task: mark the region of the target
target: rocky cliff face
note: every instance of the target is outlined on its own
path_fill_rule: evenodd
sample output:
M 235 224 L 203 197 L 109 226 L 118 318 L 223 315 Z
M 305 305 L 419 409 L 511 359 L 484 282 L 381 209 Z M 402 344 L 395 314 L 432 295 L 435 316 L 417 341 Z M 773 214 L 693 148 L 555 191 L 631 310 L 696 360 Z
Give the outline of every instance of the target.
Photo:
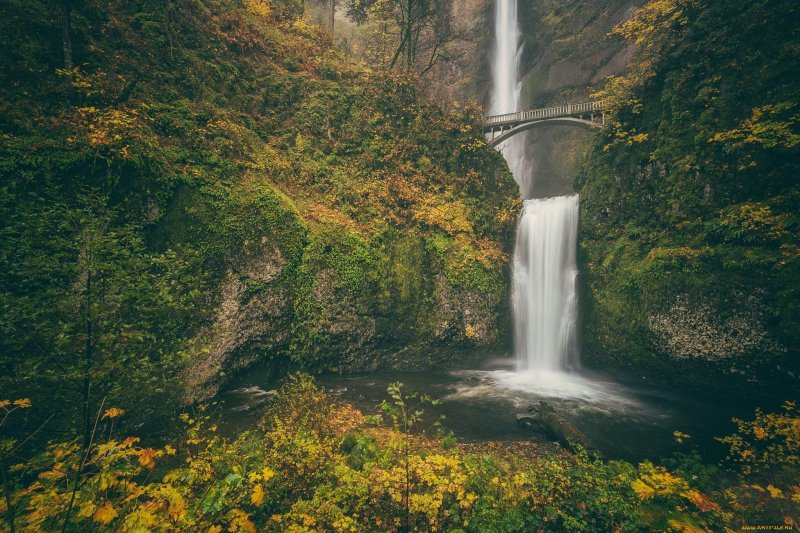
M 642 0 L 619 0 L 563 1 L 541 0 L 534 2 L 519 2 L 519 18 L 523 38 L 521 68 L 523 76 L 522 100 L 526 106 L 531 108 L 588 101 L 607 76 L 618 73 L 625 68 L 634 50 L 620 39 L 608 35 L 613 27 L 629 17 Z M 547 197 L 574 192 L 573 183 L 582 157 L 594 137 L 593 133 L 566 126 L 553 126 L 525 132 L 528 158 L 531 163 L 535 197 Z M 491 76 L 487 63 L 482 68 L 482 78 Z M 486 88 L 480 96 L 487 103 L 490 96 Z M 491 39 L 486 40 L 484 50 L 491 50 Z M 488 21 L 491 30 L 491 16 Z
M 604 0 L 555 2 L 544 0 L 533 4 L 522 12 L 521 23 L 525 40 L 522 58 L 522 67 L 525 74 L 523 82 L 523 99 L 532 107 L 587 101 L 607 76 L 618 73 L 627 65 L 634 50 L 620 39 L 608 36 L 613 27 L 630 16 L 634 8 L 643 2 L 639 0 Z M 572 193 L 576 173 L 583 155 L 594 137 L 594 133 L 574 128 L 561 126 L 528 131 L 528 159 L 532 162 L 535 197 L 544 197 Z
M 798 250 L 798 155 L 796 103 L 800 100 L 795 71 L 786 66 L 798 63 L 796 2 L 778 1 L 768 4 L 749 3 L 732 10 L 722 2 L 651 2 L 638 24 L 628 26 L 630 39 L 641 44 L 629 69 L 607 92 L 615 116 L 599 136 L 577 179 L 581 197 L 581 241 L 586 360 L 597 367 L 625 369 L 703 391 L 725 394 L 796 396 L 798 368 L 800 254 Z
M 276 373 L 292 366 L 340 372 L 367 371 L 390 368 L 436 368 L 461 366 L 489 348 L 504 349 L 509 341 L 504 258 L 488 271 L 492 285 L 473 284 L 448 277 L 444 260 L 425 235 L 391 231 L 368 242 L 368 256 L 360 262 L 350 261 L 358 253 L 328 237 L 327 228 L 317 232 L 312 223 L 305 255 L 300 265 L 288 264 L 274 240 L 265 236 L 227 270 L 219 286 L 214 318 L 194 342 L 194 354 L 186 371 L 188 400 L 195 401 L 211 396 L 228 375 L 257 361 L 272 360 Z

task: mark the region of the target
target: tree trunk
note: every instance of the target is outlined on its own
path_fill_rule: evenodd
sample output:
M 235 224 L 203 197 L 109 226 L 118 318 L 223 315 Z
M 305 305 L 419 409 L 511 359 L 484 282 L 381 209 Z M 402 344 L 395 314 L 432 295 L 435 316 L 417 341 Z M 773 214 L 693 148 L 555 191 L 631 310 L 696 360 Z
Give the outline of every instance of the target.
M 92 273 L 91 269 L 87 274 L 86 298 L 85 303 L 85 327 L 84 370 L 82 388 L 82 438 L 84 450 L 88 448 L 90 439 L 90 410 L 91 388 L 91 379 L 92 343 L 93 327 L 91 314 L 92 290 Z
M 403 32 L 403 37 L 391 60 L 389 65 L 389 69 L 393 69 L 396 63 L 404 49 L 406 40 L 405 32 Z
M 408 18 L 406 24 L 404 42 L 405 40 L 407 70 L 411 71 L 413 67 L 413 50 L 412 43 L 413 21 L 414 0 L 407 0 Z
M 330 0 L 329 26 L 331 35 L 334 36 L 335 16 L 336 4 L 336 0 Z
M 62 41 L 64 65 L 64 69 L 66 72 L 66 88 L 67 94 L 70 99 L 74 96 L 73 77 L 73 70 L 74 66 L 71 33 L 71 11 L 72 9 L 71 0 L 62 0 L 61 4 L 62 12 Z

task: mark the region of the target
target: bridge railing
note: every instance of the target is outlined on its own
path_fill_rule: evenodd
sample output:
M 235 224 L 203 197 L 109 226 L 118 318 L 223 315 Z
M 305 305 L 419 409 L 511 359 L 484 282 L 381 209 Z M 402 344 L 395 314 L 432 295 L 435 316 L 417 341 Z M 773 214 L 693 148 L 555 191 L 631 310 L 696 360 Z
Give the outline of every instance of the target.
M 486 117 L 485 126 L 501 125 L 539 119 L 553 118 L 557 117 L 574 115 L 603 110 L 603 101 L 595 101 L 577 104 L 571 104 L 559 106 L 520 111 L 520 112 L 497 115 Z

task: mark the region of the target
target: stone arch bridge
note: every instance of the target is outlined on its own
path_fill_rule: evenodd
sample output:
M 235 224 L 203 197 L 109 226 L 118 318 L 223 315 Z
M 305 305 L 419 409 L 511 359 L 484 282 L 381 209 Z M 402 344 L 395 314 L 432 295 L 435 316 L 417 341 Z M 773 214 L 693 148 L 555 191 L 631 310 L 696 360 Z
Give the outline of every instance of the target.
M 504 141 L 520 132 L 540 126 L 553 125 L 570 125 L 588 129 L 595 129 L 602 128 L 605 124 L 605 115 L 603 101 L 591 102 L 528 110 L 513 113 L 489 116 L 485 120 L 483 128 L 490 146 L 495 147 Z

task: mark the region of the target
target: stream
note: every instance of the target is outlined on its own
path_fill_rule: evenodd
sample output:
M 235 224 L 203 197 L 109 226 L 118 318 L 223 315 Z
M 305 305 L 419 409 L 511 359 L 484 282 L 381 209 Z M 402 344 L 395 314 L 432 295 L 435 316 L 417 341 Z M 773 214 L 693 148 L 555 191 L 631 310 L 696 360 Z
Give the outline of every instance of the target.
M 408 390 L 427 394 L 441 402 L 437 407 L 427 407 L 426 412 L 433 417 L 444 415 L 442 427 L 464 442 L 536 440 L 547 441 L 547 437 L 516 426 L 515 415 L 540 400 L 546 400 L 558 413 L 585 433 L 606 458 L 634 461 L 660 458 L 695 447 L 706 460 L 715 461 L 724 457 L 724 448 L 713 437 L 731 434 L 735 429 L 730 417 L 752 418 L 754 405 L 747 401 L 715 401 L 710 398 L 680 393 L 648 383 L 624 383 L 609 376 L 584 371 L 580 374 L 531 375 L 514 372 L 512 360 L 495 360 L 486 369 L 317 376 L 315 381 L 335 397 L 359 408 L 366 414 L 377 414 L 379 404 L 388 398 L 385 390 L 389 384 L 398 381 L 404 383 Z M 279 383 L 270 379 L 270 368 L 255 366 L 234 379 L 218 397 L 222 403 L 222 431 L 231 435 L 256 426 Z M 673 434 L 676 430 L 690 435 L 688 446 L 675 443 Z

